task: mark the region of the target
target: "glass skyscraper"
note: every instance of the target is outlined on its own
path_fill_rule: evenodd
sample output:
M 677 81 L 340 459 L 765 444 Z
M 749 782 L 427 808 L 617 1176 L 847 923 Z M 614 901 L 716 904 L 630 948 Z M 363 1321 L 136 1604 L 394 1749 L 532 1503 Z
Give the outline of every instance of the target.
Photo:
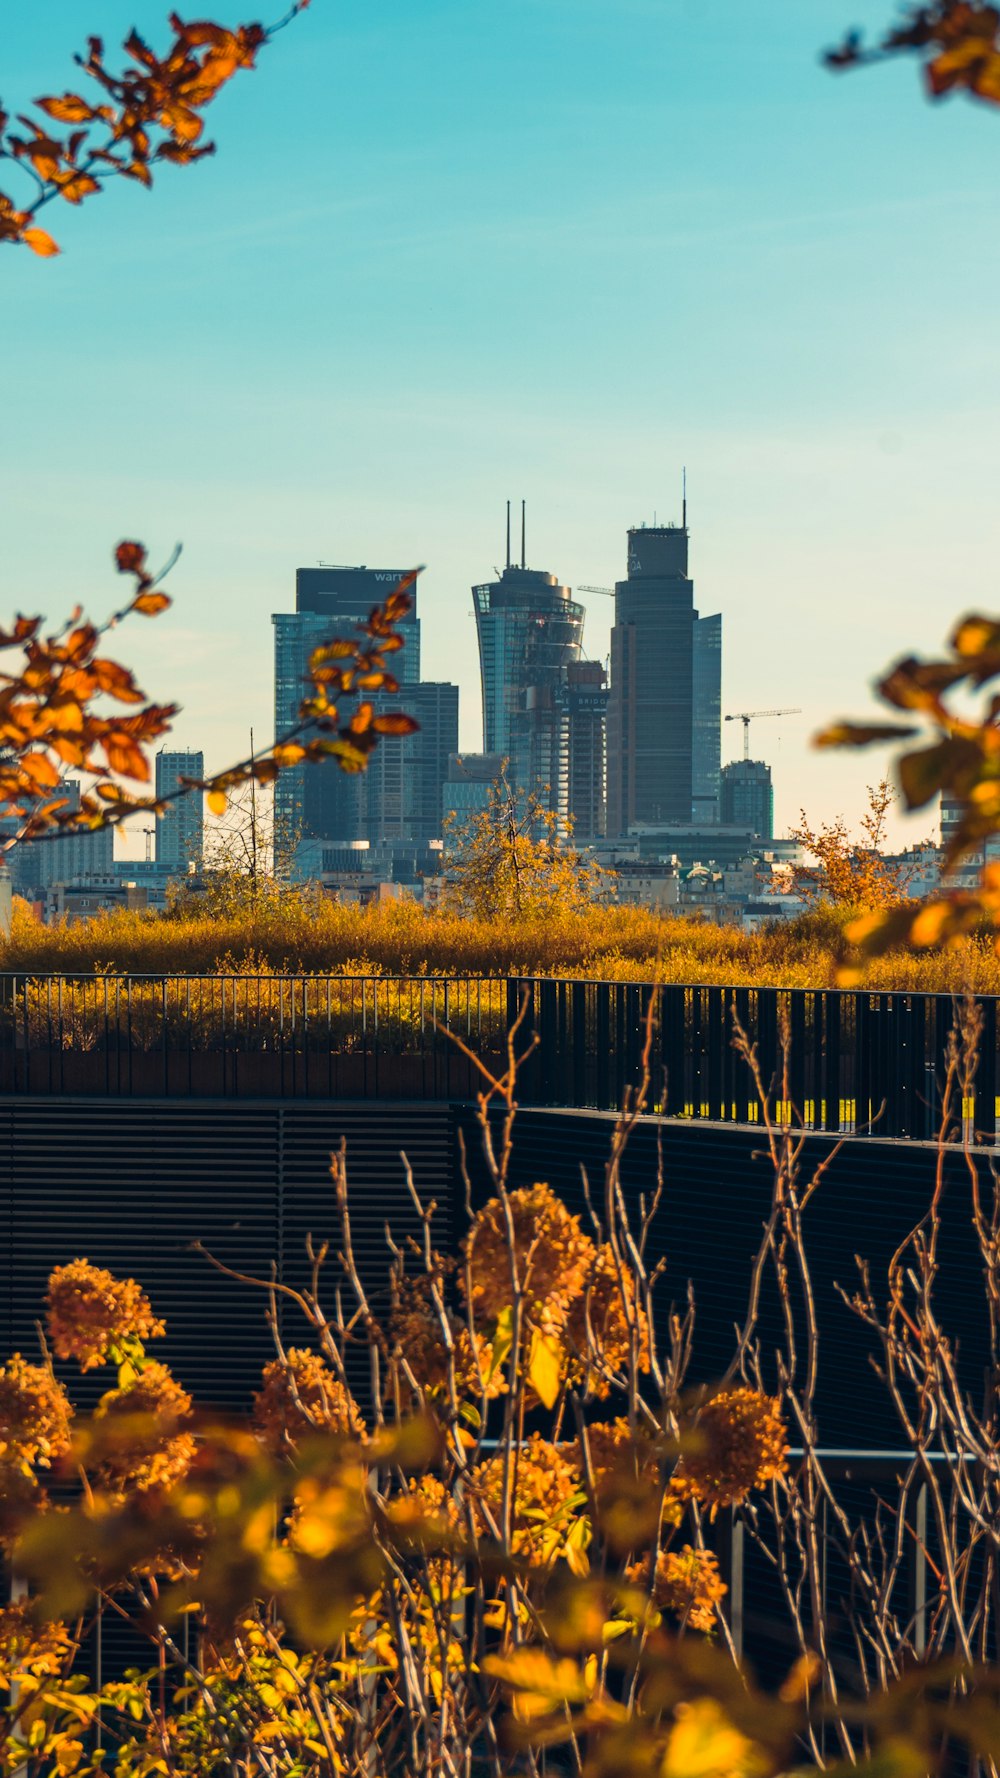
M 296 611 L 273 616 L 275 648 L 275 735 L 280 736 L 294 726 L 300 702 L 308 689 L 308 660 L 313 649 L 337 636 L 351 637 L 408 570 L 321 566 L 296 570 Z M 345 774 L 333 759 L 282 770 L 275 784 L 275 822 L 285 850 L 301 839 L 318 839 L 347 844 L 368 837 L 368 791 L 365 774 Z M 412 609 L 398 626 L 406 645 L 392 658 L 395 677 L 405 686 L 415 685 L 420 675 L 420 628 L 414 591 Z
M 564 816 L 569 810 L 569 713 L 566 668 L 580 660 L 585 610 L 553 575 L 508 562 L 498 580 L 472 587 L 478 638 L 482 681 L 484 751 L 508 760 L 508 777 L 513 788 L 537 792 L 549 806 Z
M 718 822 L 721 724 L 721 616 L 699 617 L 694 605 L 694 585 L 688 573 L 688 530 L 686 523 L 629 530 L 627 579 L 616 584 L 607 739 L 607 835 L 620 838 L 636 827 Z

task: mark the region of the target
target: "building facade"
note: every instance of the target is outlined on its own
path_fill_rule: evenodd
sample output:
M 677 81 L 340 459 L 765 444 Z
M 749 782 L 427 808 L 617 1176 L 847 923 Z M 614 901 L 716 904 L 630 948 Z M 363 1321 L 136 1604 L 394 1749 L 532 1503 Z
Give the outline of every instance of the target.
M 405 689 L 405 711 L 419 723 L 417 731 L 404 737 L 382 736 L 363 776 L 366 799 L 366 836 L 374 846 L 398 842 L 421 846 L 441 837 L 443 795 L 450 761 L 458 749 L 459 689 L 451 683 L 422 681 Z M 376 706 L 399 707 L 399 696 L 375 698 Z
M 693 632 L 692 820 L 696 823 L 711 824 L 720 820 L 721 768 L 721 688 L 722 620 L 721 613 L 699 618 L 696 613 Z
M 590 844 L 604 837 L 606 830 L 606 735 L 608 696 L 607 677 L 603 666 L 598 662 L 582 661 L 569 664 L 566 670 L 566 695 L 568 719 L 568 812 L 573 824 L 573 838 L 579 844 Z
M 111 826 L 93 832 L 82 829 L 72 829 L 51 838 L 43 838 L 28 844 L 15 845 L 7 857 L 14 893 L 33 900 L 42 898 L 53 885 L 71 883 L 89 879 L 106 879 L 114 873 L 113 843 L 115 835 Z M 80 781 L 68 777 L 52 792 L 53 800 L 65 798 L 71 809 L 78 806 L 80 795 Z
M 161 870 L 180 876 L 201 868 L 204 852 L 204 794 L 200 791 L 190 791 L 168 803 L 156 829 L 156 863 Z M 204 755 L 199 751 L 162 749 L 155 757 L 155 789 L 157 798 L 171 796 L 185 779 L 204 779 Z
M 484 751 L 506 759 L 512 788 L 537 793 L 548 806 L 563 816 L 569 813 L 570 737 L 567 668 L 581 661 L 584 609 L 553 575 L 511 564 L 508 550 L 507 566 L 496 581 L 473 587 L 482 684 Z
M 296 571 L 296 611 L 273 615 L 275 658 L 275 735 L 280 736 L 295 726 L 299 706 L 308 689 L 308 661 L 313 650 L 337 636 L 350 637 L 409 570 L 321 566 Z M 283 770 L 275 783 L 275 824 L 286 852 L 300 840 L 318 840 L 348 844 L 367 838 L 369 815 L 367 774 L 345 774 L 333 759 Z M 409 690 L 420 678 L 420 627 L 415 591 L 411 609 L 398 626 L 405 647 L 393 658 L 396 678 Z
M 724 823 L 750 828 L 757 838 L 767 840 L 773 839 L 774 820 L 772 776 L 770 767 L 762 761 L 737 759 L 725 764 L 721 774 L 721 818 Z
M 607 727 L 608 837 L 624 836 L 636 825 L 690 823 L 693 797 L 694 623 L 694 586 L 688 575 L 688 534 L 686 525 L 642 527 L 628 532 L 628 572 L 615 588 L 615 620 L 611 638 L 611 679 Z

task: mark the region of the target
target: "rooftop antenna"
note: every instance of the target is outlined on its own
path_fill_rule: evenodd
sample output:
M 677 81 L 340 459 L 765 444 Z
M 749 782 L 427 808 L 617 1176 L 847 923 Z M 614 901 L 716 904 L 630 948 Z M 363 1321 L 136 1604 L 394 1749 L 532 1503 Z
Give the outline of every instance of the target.
M 687 507 L 686 484 L 686 465 L 682 471 L 682 527 L 686 532 L 687 526 Z
M 506 568 L 509 570 L 511 566 L 510 541 L 510 501 L 508 498 L 507 506 L 506 545 Z
M 526 536 L 526 501 L 522 498 L 522 531 L 521 554 L 521 565 L 522 571 L 526 566 L 526 552 L 525 548 Z

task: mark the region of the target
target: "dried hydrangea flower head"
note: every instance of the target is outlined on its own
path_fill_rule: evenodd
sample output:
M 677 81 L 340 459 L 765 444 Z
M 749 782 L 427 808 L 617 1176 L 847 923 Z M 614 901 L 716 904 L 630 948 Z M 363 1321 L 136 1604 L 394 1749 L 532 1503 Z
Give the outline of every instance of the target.
M 637 1368 L 644 1373 L 649 1371 L 650 1355 L 648 1317 L 636 1298 L 634 1278 L 627 1266 L 619 1267 L 610 1243 L 603 1243 L 592 1259 L 581 1292 L 572 1303 L 567 1313 L 564 1340 L 571 1355 L 569 1370 L 570 1381 L 593 1396 L 605 1400 L 613 1387 L 607 1373 L 620 1373 L 629 1367 L 634 1336 Z
M 304 1438 L 324 1432 L 361 1437 L 365 1434 L 365 1423 L 353 1398 L 320 1355 L 309 1349 L 290 1348 L 283 1359 L 277 1357 L 264 1367 L 262 1389 L 254 1395 L 253 1428 L 269 1454 L 276 1457 L 286 1455 Z
M 69 1423 L 73 1410 L 63 1388 L 47 1369 L 27 1362 L 18 1353 L 0 1367 L 0 1467 L 22 1472 L 36 1465 L 47 1467 L 70 1448 Z
M 110 1361 L 136 1356 L 144 1341 L 165 1333 L 164 1323 L 155 1316 L 146 1295 L 134 1279 L 117 1280 L 110 1271 L 91 1265 L 85 1257 L 56 1268 L 50 1276 L 46 1301 L 48 1327 L 54 1350 L 59 1359 L 76 1359 L 84 1372 Z
M 196 1451 L 195 1439 L 182 1426 L 192 1413 L 192 1399 L 163 1364 L 151 1360 L 127 1385 L 108 1392 L 95 1409 L 94 1420 L 99 1439 L 98 1473 L 104 1486 L 118 1495 L 170 1489 L 185 1477 Z
M 686 1543 L 678 1550 L 661 1551 L 658 1557 L 652 1589 L 649 1584 L 650 1557 L 626 1569 L 627 1579 L 649 1591 L 655 1604 L 674 1613 L 694 1629 L 708 1633 L 715 1627 L 717 1606 L 728 1590 L 719 1573 L 717 1558 L 711 1551 L 696 1549 Z
M 784 1471 L 787 1457 L 787 1439 L 778 1401 L 752 1389 L 743 1387 L 719 1392 L 700 1410 L 691 1435 L 692 1449 L 683 1456 L 674 1477 L 678 1490 L 708 1506 L 713 1517 L 719 1508 L 742 1503 L 752 1489 L 760 1488 Z
M 448 1388 L 448 1355 L 440 1315 L 432 1298 L 432 1278 L 423 1275 L 401 1279 L 391 1322 L 393 1343 L 401 1359 L 405 1360 L 417 1383 L 432 1394 L 444 1396 Z M 477 1329 L 472 1336 L 467 1324 L 446 1308 L 444 1312 L 452 1345 L 452 1360 L 456 1391 L 459 1396 L 492 1398 L 504 1392 L 507 1385 L 503 1366 L 493 1367 L 490 1343 Z M 437 1278 L 440 1291 L 444 1278 Z
M 569 1307 L 580 1295 L 596 1253 L 593 1241 L 582 1232 L 579 1217 L 569 1212 L 545 1182 L 512 1191 L 509 1196 L 517 1273 L 532 1322 L 547 1334 L 561 1334 Z M 473 1307 L 477 1318 L 494 1322 L 512 1303 L 513 1290 L 507 1224 L 501 1200 L 493 1198 L 476 1214 L 464 1243 Z M 462 1288 L 466 1288 L 465 1276 L 460 1277 Z
M 536 1564 L 554 1561 L 564 1544 L 573 1517 L 584 1504 L 582 1482 L 573 1446 L 558 1446 L 535 1432 L 516 1451 L 510 1542 L 510 1551 Z M 500 1528 L 503 1496 L 505 1460 L 502 1452 L 475 1467 L 468 1482 L 479 1532 L 486 1536 L 493 1535 L 482 1507 L 488 1507 L 494 1523 Z

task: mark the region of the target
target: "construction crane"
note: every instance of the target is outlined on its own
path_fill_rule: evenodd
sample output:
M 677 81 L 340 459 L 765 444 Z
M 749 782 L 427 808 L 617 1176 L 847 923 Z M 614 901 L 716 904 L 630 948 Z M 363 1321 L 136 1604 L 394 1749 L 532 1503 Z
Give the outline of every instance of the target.
M 577 592 L 613 597 L 615 596 L 614 589 L 600 586 L 585 585 L 581 585 L 576 588 Z
M 737 720 L 742 721 L 744 728 L 744 747 L 743 756 L 744 760 L 749 760 L 749 725 L 751 720 L 762 718 L 768 718 L 801 713 L 801 709 L 797 707 L 777 709 L 761 710 L 728 714 L 723 718 L 727 722 Z

